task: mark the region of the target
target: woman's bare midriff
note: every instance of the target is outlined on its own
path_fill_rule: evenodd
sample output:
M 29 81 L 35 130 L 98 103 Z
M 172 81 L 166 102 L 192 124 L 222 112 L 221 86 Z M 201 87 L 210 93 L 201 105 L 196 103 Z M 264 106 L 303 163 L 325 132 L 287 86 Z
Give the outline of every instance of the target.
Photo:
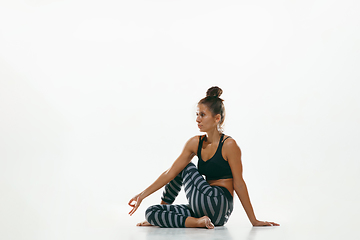
M 217 186 L 226 187 L 224 188 L 228 189 L 232 196 L 233 196 L 233 190 L 234 192 L 233 184 L 233 180 L 232 178 L 230 179 L 226 179 L 210 180 L 206 181 L 208 182 L 210 186 Z

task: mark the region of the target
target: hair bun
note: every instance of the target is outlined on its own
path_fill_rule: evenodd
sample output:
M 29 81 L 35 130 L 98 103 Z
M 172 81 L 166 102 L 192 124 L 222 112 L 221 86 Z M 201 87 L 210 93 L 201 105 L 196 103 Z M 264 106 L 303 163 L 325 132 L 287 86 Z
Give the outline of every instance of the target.
M 216 86 L 209 88 L 206 93 L 206 96 L 209 97 L 209 96 L 212 97 L 220 97 L 223 92 L 222 89 Z

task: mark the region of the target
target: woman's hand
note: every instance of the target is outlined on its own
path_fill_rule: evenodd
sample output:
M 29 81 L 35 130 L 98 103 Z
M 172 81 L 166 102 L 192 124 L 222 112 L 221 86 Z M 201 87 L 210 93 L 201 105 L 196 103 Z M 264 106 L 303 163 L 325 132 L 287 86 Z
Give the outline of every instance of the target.
M 279 226 L 281 225 L 273 222 L 262 221 L 256 220 L 256 221 L 251 224 L 255 227 L 256 226 Z
M 140 194 L 139 194 L 135 196 L 130 200 L 128 204 L 130 204 L 128 205 L 134 208 L 129 212 L 130 216 L 137 210 L 141 203 L 143 199 L 142 196 L 141 192 Z M 135 203 L 132 202 L 136 201 L 135 202 Z

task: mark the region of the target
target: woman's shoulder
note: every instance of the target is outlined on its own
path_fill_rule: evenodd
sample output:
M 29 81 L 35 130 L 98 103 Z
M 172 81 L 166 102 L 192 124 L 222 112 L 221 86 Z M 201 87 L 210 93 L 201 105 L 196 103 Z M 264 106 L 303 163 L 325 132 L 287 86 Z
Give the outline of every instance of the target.
M 192 137 L 186 142 L 185 147 L 185 149 L 187 149 L 194 153 L 197 153 L 197 151 L 199 143 L 200 137 L 206 136 L 204 135 L 197 135 Z
M 238 153 L 241 160 L 241 150 L 240 148 L 234 139 L 230 137 L 226 139 L 225 137 L 223 138 L 227 140 L 223 142 L 223 148 L 222 150 L 224 159 L 228 160 L 230 156 L 234 156 L 234 154 Z
M 197 148 L 200 141 L 200 140 L 205 139 L 203 138 L 207 135 L 206 134 L 204 135 L 196 135 L 192 137 L 188 140 L 186 145 L 190 145 Z
M 236 141 L 235 140 L 235 139 L 228 135 L 224 135 L 223 146 L 226 148 L 230 148 L 239 147 Z
M 192 137 L 188 140 L 188 143 L 192 143 L 197 145 L 200 139 L 202 139 L 207 135 L 196 135 Z

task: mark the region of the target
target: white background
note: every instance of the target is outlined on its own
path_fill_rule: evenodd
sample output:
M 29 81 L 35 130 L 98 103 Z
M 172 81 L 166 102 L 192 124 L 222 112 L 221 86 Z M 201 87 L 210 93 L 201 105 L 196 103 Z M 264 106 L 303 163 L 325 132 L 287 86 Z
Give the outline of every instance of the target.
M 279 222 L 286 231 L 295 231 L 295 226 L 301 226 L 298 237 L 353 238 L 359 223 L 359 193 L 360 99 L 359 95 L 360 61 L 360 1 L 297 1 L 123 1 L 119 0 L 87 1 L 13 0 L 0 2 L 0 239 L 77 239 L 81 237 L 109 239 L 120 239 L 119 225 L 127 224 L 131 226 L 144 218 L 144 211 L 150 205 L 159 203 L 161 191 L 155 193 L 144 201 L 133 217 L 126 215 L 131 210 L 126 205 L 130 198 L 144 189 L 172 164 L 189 138 L 199 133 L 195 121 L 196 105 L 209 87 L 216 85 L 223 89 L 226 111 L 225 133 L 232 136 L 241 148 L 245 179 L 256 215 L 259 219 Z M 238 199 L 234 211 L 228 223 L 228 227 L 250 225 Z M 183 193 L 175 203 L 186 203 Z

